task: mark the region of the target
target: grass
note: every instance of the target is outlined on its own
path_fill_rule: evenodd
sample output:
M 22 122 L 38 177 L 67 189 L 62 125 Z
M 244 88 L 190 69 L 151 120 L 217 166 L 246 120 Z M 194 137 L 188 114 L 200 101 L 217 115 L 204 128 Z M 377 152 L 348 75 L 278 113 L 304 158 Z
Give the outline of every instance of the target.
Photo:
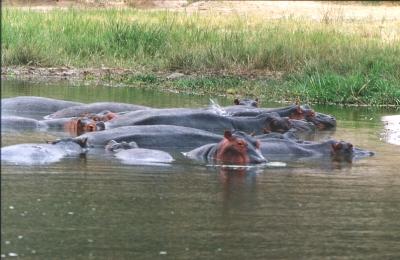
M 3 66 L 20 66 L 29 65 L 42 67 L 69 66 L 81 68 L 106 66 L 137 69 L 140 74 L 118 79 L 127 83 L 135 82 L 200 93 L 212 92 L 224 94 L 243 92 L 248 95 L 260 95 L 278 100 L 291 100 L 298 98 L 313 103 L 325 103 L 371 105 L 389 105 L 400 106 L 400 21 L 349 22 L 337 17 L 314 21 L 288 18 L 275 20 L 266 20 L 261 17 L 250 17 L 235 15 L 223 16 L 176 13 L 164 11 L 142 11 L 134 9 L 112 10 L 99 9 L 83 10 L 71 9 L 67 11 L 57 10 L 46 12 L 3 8 L 1 29 L 2 53 L 1 59 Z M 156 71 L 179 71 L 194 75 L 212 75 L 187 77 L 171 81 L 158 79 Z M 278 72 L 283 77 L 270 79 L 262 76 L 271 72 Z M 245 77 L 255 72 L 259 77 Z

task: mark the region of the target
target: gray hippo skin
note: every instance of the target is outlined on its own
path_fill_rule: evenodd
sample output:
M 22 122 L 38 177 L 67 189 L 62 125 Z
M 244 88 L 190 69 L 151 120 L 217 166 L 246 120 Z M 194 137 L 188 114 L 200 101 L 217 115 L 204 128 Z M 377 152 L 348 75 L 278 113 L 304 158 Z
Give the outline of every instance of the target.
M 47 128 L 46 124 L 43 123 L 38 120 L 31 118 L 22 117 L 16 116 L 2 116 L 1 119 L 1 131 L 3 132 L 18 131 L 31 131 L 46 130 Z
M 136 142 L 138 146 L 142 148 L 157 149 L 165 151 L 176 151 L 180 152 L 195 148 L 205 144 L 219 142 L 223 137 L 220 135 L 197 129 L 171 125 L 142 125 L 138 126 L 130 126 L 120 127 L 113 129 L 95 132 L 88 132 L 74 139 L 81 140 L 87 139 L 87 143 L 89 147 L 93 147 L 104 148 L 111 140 L 115 140 L 117 142 Z
M 164 151 L 152 149 L 136 148 L 129 149 L 123 150 L 116 152 L 114 156 L 120 160 L 123 164 L 136 165 L 163 165 L 168 164 L 174 161 L 173 157 L 168 153 Z
M 137 105 L 123 103 L 109 102 L 99 102 L 77 106 L 66 108 L 46 116 L 45 119 L 63 118 L 72 117 L 79 117 L 85 114 L 90 113 L 96 114 L 102 112 L 106 110 L 116 113 L 128 111 L 133 111 L 138 110 L 149 109 L 149 107 Z
M 38 119 L 44 116 L 69 107 L 81 105 L 83 103 L 55 99 L 42 97 L 30 96 L 18 96 L 20 97 L 6 98 L 2 99 L 1 102 L 2 113 L 5 115 L 13 115 L 29 117 Z
M 82 147 L 86 146 L 85 141 L 86 140 L 78 141 L 69 138 L 61 140 L 53 142 L 55 143 L 39 144 L 20 144 L 4 147 L 1 148 L 1 160 L 8 163 L 19 165 L 41 165 L 53 163 L 59 161 L 63 158 L 71 156 L 78 156 L 81 154 L 85 153 L 86 149 Z
M 114 156 L 120 160 L 123 164 L 134 165 L 149 165 L 164 166 L 174 161 L 173 157 L 169 153 L 162 151 L 153 149 L 149 149 L 139 148 L 137 144 L 133 142 L 128 143 L 124 141 L 119 143 L 114 140 L 112 140 L 105 146 L 105 150 L 115 152 Z
M 186 157 L 194 160 L 198 160 L 203 162 L 227 164 L 233 164 L 237 165 L 252 164 L 262 163 L 266 162 L 266 160 L 261 153 L 259 149 L 259 144 L 251 137 L 242 132 L 237 131 L 233 133 L 230 131 L 225 131 L 223 140 L 218 143 L 207 144 L 185 153 L 183 153 Z
M 256 116 L 267 113 L 278 113 L 282 117 L 288 117 L 292 119 L 303 119 L 316 125 L 320 130 L 331 129 L 336 127 L 336 120 L 333 116 L 313 111 L 309 105 L 301 105 L 303 106 L 294 105 L 278 108 L 259 108 L 248 106 L 237 106 L 230 106 L 224 108 L 227 113 L 233 116 Z
M 268 130 L 269 131 L 285 131 L 289 130 L 288 125 L 284 123 L 288 120 L 280 117 L 276 114 L 266 114 L 255 117 L 232 117 L 219 115 L 210 111 L 189 109 L 180 110 L 156 109 L 151 110 L 131 112 L 109 121 L 105 123 L 105 128 L 110 129 L 130 125 L 175 125 L 195 128 L 215 133 L 221 133 L 225 130 L 236 130 L 245 131 L 249 133 L 253 132 L 257 134 L 261 134 Z M 274 125 L 274 129 L 270 128 Z
M 24 131 L 64 131 L 68 130 L 67 127 L 70 122 L 78 119 L 70 118 L 62 118 L 43 120 L 38 120 L 31 118 L 22 117 L 16 116 L 5 116 L 1 118 L 1 132 L 19 131 L 17 132 Z M 96 124 L 92 124 L 98 129 L 95 130 L 104 130 L 104 128 L 99 128 L 101 122 Z
M 319 159 L 331 159 L 335 161 L 343 161 L 350 162 L 355 158 L 359 158 L 373 156 L 373 152 L 366 151 L 358 148 L 354 148 L 352 144 L 343 141 L 329 140 L 321 143 L 315 142 L 296 142 L 295 140 L 272 138 L 260 139 L 260 149 L 263 155 L 269 160 L 274 160 L 289 161 L 300 158 Z

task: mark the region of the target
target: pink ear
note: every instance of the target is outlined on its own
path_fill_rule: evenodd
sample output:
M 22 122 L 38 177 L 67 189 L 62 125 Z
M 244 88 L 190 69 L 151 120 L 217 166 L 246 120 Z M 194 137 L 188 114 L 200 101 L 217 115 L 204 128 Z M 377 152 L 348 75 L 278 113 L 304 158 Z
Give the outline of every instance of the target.
M 228 141 L 231 137 L 232 139 L 232 135 L 231 131 L 227 130 L 225 130 L 224 134 L 224 138 L 228 139 Z
M 234 104 L 237 105 L 239 105 L 239 99 L 237 98 L 234 99 Z

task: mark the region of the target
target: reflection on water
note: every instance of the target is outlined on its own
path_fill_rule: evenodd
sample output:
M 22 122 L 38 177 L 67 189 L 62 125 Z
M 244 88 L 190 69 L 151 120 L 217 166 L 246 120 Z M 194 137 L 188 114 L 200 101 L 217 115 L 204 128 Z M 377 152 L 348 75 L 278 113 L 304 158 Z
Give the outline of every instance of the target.
M 387 141 L 386 142 L 397 145 L 400 145 L 400 115 L 393 115 L 391 116 L 386 116 L 382 117 L 382 120 L 384 124 L 384 130 L 382 134 L 383 139 Z
M 139 166 L 124 165 L 111 155 L 89 153 L 85 157 L 69 158 L 47 166 L 17 166 L 1 164 L 1 208 L 2 212 L 1 255 L 43 259 L 216 259 L 270 259 L 283 258 L 300 259 L 320 258 L 399 259 L 400 226 L 398 219 L 400 212 L 400 181 L 398 167 L 400 156 L 399 146 L 379 141 L 382 128 L 380 119 L 387 111 L 325 107 L 316 107 L 319 111 L 336 115 L 338 119 L 338 130 L 332 134 L 335 139 L 348 141 L 359 147 L 376 152 L 376 156 L 343 164 L 327 162 L 289 162 L 283 167 L 254 167 L 249 169 L 212 167 L 188 160 L 178 154 L 172 154 L 176 160 L 168 167 Z M 181 96 L 123 88 L 100 88 L 43 86 L 3 82 L 2 93 L 8 97 L 19 95 L 35 95 L 89 102 L 99 99 L 134 103 L 160 107 L 195 107 L 208 105 L 208 97 Z M 60 133 L 3 133 L 2 146 L 26 142 L 41 142 L 57 138 Z M 218 97 L 219 104 L 228 105 L 231 100 Z M 323 140 L 329 136 L 318 136 Z

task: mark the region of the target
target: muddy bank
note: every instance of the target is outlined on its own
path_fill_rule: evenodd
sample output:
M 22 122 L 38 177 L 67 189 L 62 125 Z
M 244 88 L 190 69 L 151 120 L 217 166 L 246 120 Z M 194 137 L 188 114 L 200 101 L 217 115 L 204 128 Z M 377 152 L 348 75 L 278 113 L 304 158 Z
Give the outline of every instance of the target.
M 117 84 L 119 80 L 123 80 L 129 77 L 140 75 L 150 74 L 155 76 L 160 80 L 193 79 L 200 77 L 219 77 L 234 76 L 242 78 L 244 80 L 278 80 L 282 78 L 283 72 L 272 72 L 263 70 L 243 71 L 207 71 L 196 72 L 182 71 L 156 71 L 137 70 L 121 68 L 111 68 L 107 67 L 97 68 L 77 68 L 65 66 L 59 67 L 50 67 L 20 66 L 9 66 L 1 68 L 1 79 L 15 79 L 28 80 L 36 82 L 47 81 L 53 82 L 62 81 L 80 82 L 84 81 L 88 81 L 92 83 L 103 84 L 111 81 Z

